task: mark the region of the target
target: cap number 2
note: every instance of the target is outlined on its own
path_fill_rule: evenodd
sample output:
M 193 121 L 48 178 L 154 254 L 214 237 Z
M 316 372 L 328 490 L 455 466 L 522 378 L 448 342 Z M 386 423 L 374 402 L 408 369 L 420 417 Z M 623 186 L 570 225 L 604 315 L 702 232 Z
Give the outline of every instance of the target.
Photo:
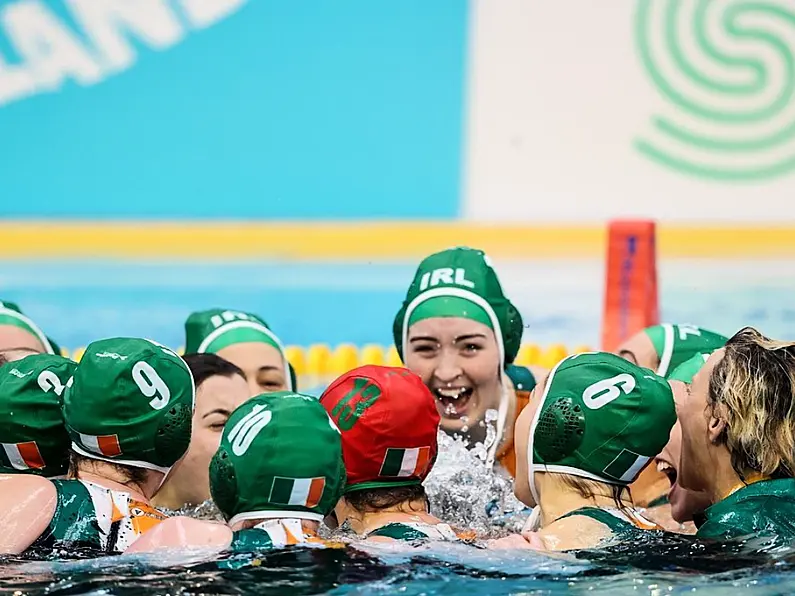
M 582 397 L 585 406 L 591 409 L 598 409 L 608 404 L 621 396 L 622 392 L 628 394 L 633 391 L 636 385 L 635 378 L 629 374 L 623 373 L 611 378 L 602 380 L 595 383 L 586 388 Z
M 139 361 L 133 366 L 132 373 L 132 377 L 138 387 L 144 396 L 154 398 L 148 403 L 152 408 L 156 410 L 162 409 L 168 405 L 170 398 L 170 391 L 167 385 L 152 366 L 148 363 L 144 361 Z

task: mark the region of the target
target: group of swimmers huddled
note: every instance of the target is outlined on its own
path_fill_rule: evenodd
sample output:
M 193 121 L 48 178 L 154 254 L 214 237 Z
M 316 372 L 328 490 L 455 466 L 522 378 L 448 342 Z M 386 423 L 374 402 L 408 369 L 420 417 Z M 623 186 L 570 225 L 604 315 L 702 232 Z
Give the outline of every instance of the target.
M 12 303 L 0 305 L 0 554 L 82 548 L 104 553 L 141 552 L 193 547 L 238 553 L 297 545 L 332 546 L 321 529 L 345 528 L 366 542 L 456 541 L 496 549 L 566 550 L 592 548 L 654 532 L 670 531 L 719 540 L 756 536 L 795 539 L 795 344 L 772 340 L 747 327 L 730 338 L 690 325 L 658 325 L 640 332 L 612 353 L 592 352 L 567 356 L 551 370 L 513 366 L 524 330 L 521 314 L 505 295 L 492 264 L 482 251 L 460 247 L 433 254 L 421 262 L 393 323 L 394 342 L 406 368 L 369 365 L 352 370 L 332 382 L 319 398 L 299 393 L 281 341 L 259 316 L 219 308 L 195 313 L 187 318 L 184 356 L 148 339 L 114 338 L 91 342 L 78 363 L 58 355 L 58 346 Z M 438 430 L 463 439 L 497 473 L 513 477 L 516 497 L 533 510 L 522 532 L 491 541 L 432 514 L 423 484 L 438 457 Z M 226 523 L 166 513 L 212 499 Z

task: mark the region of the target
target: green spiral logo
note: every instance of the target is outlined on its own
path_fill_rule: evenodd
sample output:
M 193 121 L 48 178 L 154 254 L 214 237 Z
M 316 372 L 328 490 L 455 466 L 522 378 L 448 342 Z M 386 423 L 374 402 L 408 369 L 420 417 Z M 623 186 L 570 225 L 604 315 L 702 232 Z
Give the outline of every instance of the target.
M 638 0 L 635 24 L 635 37 L 644 69 L 666 105 L 651 118 L 650 132 L 635 140 L 635 148 L 650 160 L 684 174 L 720 181 L 750 181 L 768 179 L 784 175 L 795 169 L 795 58 L 795 0 Z

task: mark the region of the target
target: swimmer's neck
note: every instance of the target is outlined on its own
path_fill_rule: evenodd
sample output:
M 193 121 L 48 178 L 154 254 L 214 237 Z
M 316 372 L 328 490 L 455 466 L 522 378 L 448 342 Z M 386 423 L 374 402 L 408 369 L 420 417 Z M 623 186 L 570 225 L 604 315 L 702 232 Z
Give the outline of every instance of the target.
M 338 519 L 347 520 L 352 530 L 360 535 L 364 535 L 391 523 L 423 523 L 435 525 L 441 522 L 427 512 L 426 500 L 422 499 L 404 503 L 391 507 L 374 511 L 359 512 L 353 509 L 342 498 L 338 506 Z
M 186 506 L 196 507 L 202 503 L 193 503 L 184 499 L 179 488 L 175 482 L 167 481 L 152 499 L 152 503 L 157 507 L 174 511 Z M 208 494 L 207 498 L 210 498 Z
M 236 531 L 254 528 L 258 525 L 263 523 L 270 522 L 285 521 L 294 519 L 301 522 L 302 531 L 307 535 L 316 536 L 319 530 L 320 523 L 316 521 L 303 519 L 291 518 L 270 518 L 268 519 L 261 519 L 243 520 L 231 526 L 232 531 Z
M 129 493 L 132 499 L 146 504 L 150 503 L 151 496 L 157 491 L 162 475 L 156 472 L 149 474 L 147 480 L 139 485 L 128 480 L 125 475 L 112 466 L 103 462 L 86 462 L 85 466 L 81 461 L 76 479 L 83 480 L 111 490 Z
M 547 482 L 543 484 L 537 480 L 541 513 L 541 526 L 546 527 L 565 515 L 579 509 L 586 507 L 595 507 L 605 509 L 616 509 L 617 505 L 612 495 L 608 493 L 609 487 L 605 486 L 605 493 L 595 495 L 589 498 L 585 498 L 572 488 L 563 486 L 557 483 Z M 633 506 L 631 502 L 622 498 L 620 502 L 622 506 L 631 509 Z M 537 474 L 536 478 L 538 479 L 541 474 Z

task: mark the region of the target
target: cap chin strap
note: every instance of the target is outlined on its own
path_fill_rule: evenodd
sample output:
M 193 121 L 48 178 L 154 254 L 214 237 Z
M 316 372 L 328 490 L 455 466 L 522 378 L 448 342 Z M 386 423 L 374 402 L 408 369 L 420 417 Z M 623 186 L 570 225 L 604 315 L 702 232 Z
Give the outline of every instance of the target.
M 546 401 L 556 373 L 561 364 L 570 358 L 575 358 L 576 354 L 563 359 L 551 370 L 547 378 L 543 395 L 534 415 L 530 428 L 528 440 L 527 455 L 528 480 L 530 490 L 537 507 L 540 507 L 541 503 L 535 481 L 535 473 L 538 469 L 543 470 L 547 467 L 543 465 L 536 465 L 533 458 L 534 448 L 534 437 L 536 428 L 544 405 Z
M 487 467 L 492 467 L 496 458 L 496 454 L 501 443 L 503 435 L 505 430 L 510 402 L 508 387 L 504 380 L 500 382 L 501 392 L 496 429 L 495 439 L 487 452 L 486 463 Z M 502 367 L 501 365 L 499 374 L 502 375 Z
M 291 511 L 279 510 L 268 510 L 266 511 L 258 511 L 246 512 L 238 514 L 229 519 L 227 523 L 230 527 L 241 521 L 265 519 L 299 519 L 319 522 L 323 522 L 324 515 L 308 512 Z
M 668 373 L 674 349 L 674 330 L 672 324 L 662 324 L 664 335 L 663 352 L 660 358 L 660 364 L 657 370 L 657 374 L 664 377 Z

